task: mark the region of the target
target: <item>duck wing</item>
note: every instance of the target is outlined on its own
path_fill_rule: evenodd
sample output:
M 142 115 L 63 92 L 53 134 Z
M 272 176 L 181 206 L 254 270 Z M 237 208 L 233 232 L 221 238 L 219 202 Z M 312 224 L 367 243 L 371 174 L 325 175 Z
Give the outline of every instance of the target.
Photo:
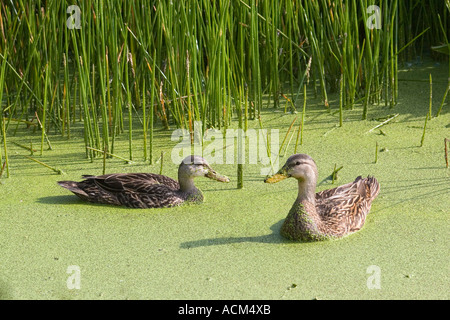
M 85 179 L 93 181 L 98 187 L 110 192 L 117 193 L 129 192 L 140 193 L 150 193 L 155 191 L 154 186 L 165 186 L 167 191 L 175 191 L 179 189 L 179 183 L 173 179 L 163 175 L 147 173 L 130 173 L 128 174 L 110 174 L 98 176 L 83 176 Z
M 166 185 L 162 184 L 153 184 L 144 186 L 137 191 L 131 192 L 124 192 L 116 193 L 117 198 L 120 203 L 128 207 L 135 208 L 159 208 L 176 206 L 181 204 L 185 200 L 180 193 Z
M 86 180 L 83 181 L 94 185 L 99 189 L 106 193 L 114 195 L 119 203 L 128 207 L 135 208 L 157 208 L 175 206 L 181 204 L 183 200 L 178 192 L 179 188 L 179 183 L 173 179 L 162 175 L 147 173 L 131 173 L 129 174 L 110 174 L 98 176 L 83 176 Z
M 316 209 L 325 225 L 328 228 L 337 235 L 341 235 L 359 230 L 364 224 L 366 216 L 370 209 L 373 199 L 378 195 L 380 187 L 378 181 L 372 177 L 363 178 L 359 176 L 352 182 L 332 189 L 326 190 L 316 193 Z

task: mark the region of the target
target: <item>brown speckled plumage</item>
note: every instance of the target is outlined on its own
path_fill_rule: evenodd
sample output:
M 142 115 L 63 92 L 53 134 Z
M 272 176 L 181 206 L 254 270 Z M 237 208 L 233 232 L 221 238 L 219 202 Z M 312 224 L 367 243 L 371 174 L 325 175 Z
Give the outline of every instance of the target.
M 228 182 L 229 179 L 216 173 L 203 158 L 196 156 L 189 156 L 180 164 L 178 172 L 179 182 L 173 179 L 163 175 L 150 173 L 110 174 L 98 176 L 84 175 L 84 180 L 79 182 L 71 181 L 58 181 L 59 185 L 71 191 L 82 199 L 91 202 L 115 205 L 121 205 L 133 208 L 156 208 L 177 206 L 185 202 L 203 202 L 203 193 L 196 188 L 193 182 L 193 178 L 197 176 L 204 176 L 222 182 Z
M 313 159 L 306 154 L 297 154 L 290 157 L 280 171 L 272 177 L 267 178 L 265 182 L 271 183 L 280 181 L 287 177 L 293 177 L 298 180 L 299 188 L 298 196 L 285 220 L 281 229 L 281 234 L 291 240 L 304 241 L 315 241 L 341 237 L 359 230 L 364 226 L 366 216 L 370 210 L 372 202 L 379 193 L 380 185 L 374 177 L 363 178 L 359 176 L 353 182 L 331 189 L 315 193 L 317 178 L 317 168 Z

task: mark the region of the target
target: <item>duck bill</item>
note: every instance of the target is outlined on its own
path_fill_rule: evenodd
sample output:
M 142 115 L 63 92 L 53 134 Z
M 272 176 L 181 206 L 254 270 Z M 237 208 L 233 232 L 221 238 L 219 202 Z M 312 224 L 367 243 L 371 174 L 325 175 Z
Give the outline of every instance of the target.
M 267 178 L 263 181 L 266 183 L 276 183 L 281 181 L 289 177 L 285 168 L 282 168 L 275 174 L 271 176 L 265 177 Z
M 228 183 L 231 180 L 228 177 L 221 175 L 215 171 L 211 169 L 210 169 L 206 175 L 204 176 L 206 177 L 216 181 Z

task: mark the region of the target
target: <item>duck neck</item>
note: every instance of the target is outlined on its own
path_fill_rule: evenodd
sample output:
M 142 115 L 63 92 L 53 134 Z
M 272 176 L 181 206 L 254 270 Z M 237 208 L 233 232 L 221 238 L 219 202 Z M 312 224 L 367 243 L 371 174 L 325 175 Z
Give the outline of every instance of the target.
M 305 180 L 305 179 L 300 180 L 299 178 L 298 183 L 298 191 L 297 202 L 302 203 L 307 202 L 313 205 L 315 205 L 315 195 L 316 183 L 316 179 L 309 179 Z
M 197 189 L 194 184 L 193 178 L 187 175 L 180 171 L 179 170 L 178 177 L 178 181 L 180 185 L 180 191 L 189 193 L 196 190 Z
M 321 232 L 322 222 L 320 217 L 316 210 L 315 191 L 316 183 L 316 179 L 311 179 L 307 180 L 299 180 L 298 185 L 299 185 L 298 196 L 285 220 L 281 229 L 281 234 L 286 238 L 297 241 L 314 241 L 327 239 L 325 235 Z
M 180 191 L 182 197 L 186 201 L 199 202 L 203 201 L 203 196 L 200 190 L 195 187 L 193 177 L 183 174 L 183 172 L 179 171 L 178 175 L 178 179 L 180 186 L 180 188 L 179 193 Z

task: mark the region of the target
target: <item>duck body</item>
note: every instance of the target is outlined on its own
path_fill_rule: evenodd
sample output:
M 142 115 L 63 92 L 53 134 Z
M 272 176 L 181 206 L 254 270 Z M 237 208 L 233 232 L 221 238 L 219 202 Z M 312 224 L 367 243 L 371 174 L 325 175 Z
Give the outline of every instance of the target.
M 178 181 L 166 176 L 152 173 L 131 173 L 127 174 L 121 173 L 96 176 L 86 175 L 83 176 L 84 180 L 79 182 L 73 181 L 58 181 L 59 185 L 69 190 L 82 199 L 90 202 L 114 205 L 119 205 L 134 208 L 154 208 L 171 207 L 179 205 L 185 202 L 198 203 L 202 203 L 204 198 L 202 193 L 194 184 L 193 179 L 198 176 L 204 176 L 222 182 L 229 182 L 228 178 L 215 172 L 203 158 L 196 156 L 189 156 L 183 160 L 178 169 Z
M 272 177 L 267 178 L 265 182 L 270 183 L 278 182 L 287 177 L 295 177 L 298 181 L 298 195 L 281 228 L 280 233 L 288 239 L 296 241 L 318 241 L 339 238 L 359 230 L 363 227 L 367 215 L 370 210 L 372 202 L 379 193 L 380 185 L 374 177 L 363 178 L 359 176 L 353 182 L 320 192 L 315 192 L 317 177 L 317 168 L 313 159 L 307 155 L 299 154 L 290 157 L 280 171 Z
M 152 208 L 169 207 L 179 205 L 187 200 L 187 194 L 180 191 L 179 183 L 173 179 L 162 175 L 147 173 L 133 173 L 129 174 L 110 174 L 97 176 L 83 175 L 84 180 L 79 182 L 71 181 L 62 181 L 58 182 L 59 185 L 69 190 L 82 199 L 89 202 L 114 205 L 121 205 L 133 208 Z M 203 201 L 203 196 L 200 190 L 197 189 L 195 193 L 199 201 Z

